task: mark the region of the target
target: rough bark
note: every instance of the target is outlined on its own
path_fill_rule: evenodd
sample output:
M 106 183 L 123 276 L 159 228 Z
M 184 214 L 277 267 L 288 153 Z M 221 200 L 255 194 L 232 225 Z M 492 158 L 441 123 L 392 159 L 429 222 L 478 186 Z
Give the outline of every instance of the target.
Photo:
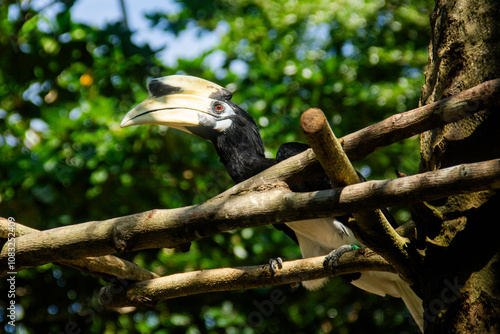
M 437 128 L 441 126 L 470 116 L 492 106 L 500 106 L 500 79 L 488 81 L 449 97 L 405 112 L 396 114 L 376 123 L 338 139 L 343 143 L 343 148 L 350 161 L 358 160 L 375 151 L 402 140 L 421 133 L 427 130 Z M 238 193 L 243 189 L 253 188 L 264 184 L 272 184 L 283 181 L 292 186 L 322 171 L 313 151 L 308 150 L 290 158 L 286 161 L 271 167 L 266 171 L 260 174 L 258 178 L 252 178 L 238 184 L 219 196 Z
M 107 280 L 120 279 L 134 281 L 141 281 L 155 278 L 160 276 L 152 272 L 142 268 L 135 264 L 126 260 L 110 255 L 98 257 L 88 257 L 72 260 L 60 260 L 57 263 L 97 276 L 101 277 Z M 7 219 L 0 217 L 0 243 L 6 242 L 9 238 L 9 230 L 10 223 Z M 15 221 L 15 235 L 20 236 L 38 232 L 39 230 L 23 225 Z M 21 268 L 15 266 L 11 271 L 16 271 Z
M 424 241 L 426 273 L 420 276 L 427 322 L 426 333 L 456 333 L 461 332 L 500 333 L 500 295 L 499 291 L 500 273 L 500 257 L 495 224 L 498 220 L 498 208 L 500 204 L 500 196 L 493 191 L 482 191 L 475 193 L 451 196 L 446 199 L 427 203 L 415 207 L 414 215 L 420 240 Z M 422 90 L 421 105 L 428 104 L 457 93 L 487 80 L 500 77 L 500 2 L 496 0 L 461 0 L 457 1 L 437 1 L 431 20 L 432 37 L 429 50 L 430 56 L 426 72 L 426 81 Z M 500 157 L 500 111 L 498 107 L 493 107 L 461 120 L 427 132 L 421 135 L 421 171 L 425 172 L 463 163 L 487 160 Z
M 415 261 L 410 255 L 409 248 L 411 248 L 408 240 L 396 233 L 380 209 L 351 212 L 355 220 L 350 225 L 355 235 L 361 242 L 374 250 L 385 258 L 395 267 L 402 278 L 409 283 L 413 285 L 413 268 L 410 264 Z M 348 158 L 340 142 L 332 131 L 324 114 L 320 109 L 311 108 L 304 112 L 301 118 L 301 126 L 310 145 L 324 169 L 331 183 L 335 187 L 359 183 L 361 180 Z M 413 256 L 418 257 L 416 251 Z
M 150 306 L 164 300 L 202 293 L 245 289 L 296 283 L 306 280 L 330 277 L 356 273 L 362 271 L 378 271 L 395 272 L 394 268 L 382 257 L 369 249 L 363 248 L 344 254 L 340 259 L 334 274 L 324 263 L 324 256 L 303 259 L 291 261 L 285 261 L 275 274 L 271 274 L 269 264 L 235 268 L 222 268 L 179 273 L 140 282 L 127 286 L 128 282 L 118 281 L 116 285 L 111 285 L 101 289 L 100 296 L 103 305 L 109 308 L 129 306 Z
M 100 221 L 87 222 L 23 235 L 16 238 L 16 270 L 25 268 L 58 261 L 93 256 L 101 256 L 115 253 L 154 248 L 175 247 L 206 237 L 220 233 L 254 226 L 305 219 L 339 216 L 354 212 L 361 206 L 367 210 L 396 205 L 402 205 L 441 198 L 458 193 L 466 193 L 477 190 L 500 189 L 500 159 L 452 167 L 446 169 L 385 181 L 371 181 L 328 190 L 305 193 L 292 193 L 285 187 L 263 187 L 244 191 L 238 195 L 219 196 L 201 204 L 189 207 L 164 210 L 153 210 L 137 214 Z M 9 252 L 7 243 L 0 252 L 0 276 L 6 273 Z

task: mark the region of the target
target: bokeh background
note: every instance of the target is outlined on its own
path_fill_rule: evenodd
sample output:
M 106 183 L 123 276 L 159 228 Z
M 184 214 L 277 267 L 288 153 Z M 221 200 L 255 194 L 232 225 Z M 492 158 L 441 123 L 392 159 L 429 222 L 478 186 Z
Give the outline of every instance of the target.
M 233 101 L 242 106 L 258 121 L 268 156 L 274 156 L 281 143 L 292 141 L 306 142 L 299 125 L 300 114 L 310 107 L 319 107 L 325 112 L 338 138 L 395 114 L 417 107 L 425 69 L 430 35 L 429 16 L 434 4 L 431 0 L 397 1 L 392 0 L 286 1 L 271 0 L 211 1 L 189 0 L 142 1 L 128 0 L 37 1 L 0 1 L 0 215 L 40 230 L 121 216 L 157 208 L 175 208 L 199 203 L 229 188 L 233 184 L 210 143 L 166 127 L 148 126 L 120 129 L 119 124 L 126 112 L 147 96 L 147 79 L 174 74 L 195 75 L 218 83 L 234 91 Z M 115 311 L 102 308 L 96 294 L 105 281 L 63 266 L 50 264 L 20 272 L 17 276 L 17 332 L 22 333 L 66 333 L 69 329 L 84 333 L 418 333 L 400 299 L 374 296 L 353 287 L 340 278 L 332 279 L 324 289 L 314 292 L 283 286 L 242 291 L 202 294 L 160 303 L 156 308 L 132 308 Z M 267 226 L 222 234 L 193 243 L 188 254 L 166 249 L 155 249 L 119 255 L 161 275 L 192 270 L 267 263 L 270 257 L 300 258 L 299 248 L 284 234 Z M 409 174 L 418 172 L 419 154 L 418 136 L 387 147 L 354 164 L 369 179 L 395 178 L 394 169 Z M 260 308 L 276 289 L 283 291 L 284 301 L 265 312 Z M 6 323 L 7 298 L 0 297 L 1 332 L 14 332 Z M 412 218 L 406 208 L 390 208 L 400 224 Z M 2 279 L 0 286 L 6 295 L 6 282 Z

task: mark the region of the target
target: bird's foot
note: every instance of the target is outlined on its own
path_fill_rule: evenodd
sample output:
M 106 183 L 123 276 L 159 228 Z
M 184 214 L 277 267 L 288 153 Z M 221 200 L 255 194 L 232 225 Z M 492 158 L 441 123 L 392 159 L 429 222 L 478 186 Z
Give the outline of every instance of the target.
M 336 249 L 335 249 L 328 254 L 325 258 L 323 263 L 325 268 L 329 267 L 331 272 L 333 273 L 334 272 L 340 258 L 344 253 L 358 249 L 359 247 L 355 245 L 343 245 Z
M 275 258 L 271 258 L 269 261 L 270 271 L 273 277 L 276 274 L 277 270 L 282 268 L 283 260 L 281 257 L 277 257 Z
M 298 282 L 294 283 L 291 283 L 289 287 L 289 288 L 291 292 L 295 292 L 300 286 L 300 283 L 296 283 Z

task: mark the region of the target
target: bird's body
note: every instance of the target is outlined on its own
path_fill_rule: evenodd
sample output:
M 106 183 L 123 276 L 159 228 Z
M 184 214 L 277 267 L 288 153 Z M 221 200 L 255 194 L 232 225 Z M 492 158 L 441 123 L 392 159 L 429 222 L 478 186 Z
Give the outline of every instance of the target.
M 232 93 L 222 87 L 202 79 L 186 76 L 171 76 L 152 80 L 148 86 L 150 96 L 126 115 L 121 124 L 121 127 L 140 124 L 155 124 L 166 125 L 196 135 L 213 143 L 218 154 L 228 173 L 236 183 L 244 181 L 277 163 L 301 152 L 308 148 L 306 144 L 288 143 L 281 146 L 275 159 L 265 158 L 263 143 L 257 125 L 252 117 L 237 105 L 231 102 Z M 297 221 L 274 225 L 298 242 L 303 258 L 325 255 L 344 245 L 352 245 L 363 246 L 354 236 L 345 219 L 332 217 Z M 382 296 L 389 295 L 402 298 L 422 330 L 423 327 L 423 312 L 422 301 L 402 279 L 396 274 L 380 272 L 364 272 L 350 283 L 360 288 Z M 319 175 L 296 186 L 291 190 L 303 192 L 330 189 L 331 185 L 326 175 Z M 324 285 L 327 279 L 320 279 L 302 282 L 306 288 L 312 290 L 317 289 Z

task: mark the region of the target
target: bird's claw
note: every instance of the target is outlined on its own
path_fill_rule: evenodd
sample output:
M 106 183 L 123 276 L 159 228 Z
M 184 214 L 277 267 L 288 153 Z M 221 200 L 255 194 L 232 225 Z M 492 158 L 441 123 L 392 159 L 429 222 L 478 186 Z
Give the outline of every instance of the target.
M 325 257 L 323 264 L 325 268 L 329 267 L 329 268 L 332 273 L 334 272 L 340 258 L 344 253 L 360 248 L 358 246 L 354 245 L 343 245 L 338 248 L 333 250 L 327 255 Z
M 276 274 L 277 270 L 282 268 L 283 260 L 281 257 L 277 257 L 275 258 L 271 258 L 269 261 L 270 271 L 273 276 Z

